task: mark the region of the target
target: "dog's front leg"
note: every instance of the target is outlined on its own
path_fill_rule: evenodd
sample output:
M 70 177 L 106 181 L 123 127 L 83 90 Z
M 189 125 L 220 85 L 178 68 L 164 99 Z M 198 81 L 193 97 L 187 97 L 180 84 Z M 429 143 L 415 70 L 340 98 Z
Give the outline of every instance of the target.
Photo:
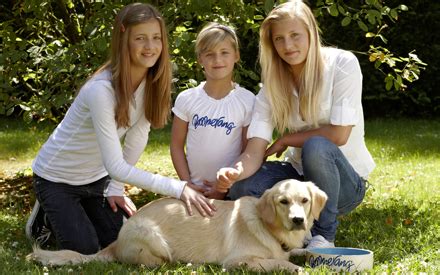
M 224 263 L 224 267 L 229 270 L 236 268 L 245 267 L 251 270 L 261 272 L 269 272 L 279 270 L 283 270 L 291 272 L 297 272 L 300 267 L 288 261 L 279 259 L 267 259 L 256 257 L 242 257 L 244 258 L 230 260 Z

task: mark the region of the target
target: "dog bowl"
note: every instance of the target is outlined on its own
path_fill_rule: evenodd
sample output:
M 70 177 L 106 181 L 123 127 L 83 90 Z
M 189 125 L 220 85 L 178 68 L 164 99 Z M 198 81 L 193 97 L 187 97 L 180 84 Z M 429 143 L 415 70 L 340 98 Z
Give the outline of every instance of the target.
M 307 250 L 306 255 L 306 260 L 308 264 L 312 267 L 317 267 L 323 265 L 327 267 L 336 271 L 350 272 L 354 272 L 359 271 L 368 270 L 373 268 L 373 252 L 369 250 L 362 249 L 356 248 L 337 247 L 333 248 L 316 248 Z

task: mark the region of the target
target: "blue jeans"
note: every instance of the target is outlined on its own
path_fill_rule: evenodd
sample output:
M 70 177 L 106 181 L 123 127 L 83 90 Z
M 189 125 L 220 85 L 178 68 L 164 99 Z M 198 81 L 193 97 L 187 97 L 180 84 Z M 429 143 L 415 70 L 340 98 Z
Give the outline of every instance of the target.
M 52 182 L 42 178 L 34 174 L 33 181 L 36 197 L 47 216 L 60 249 L 68 249 L 77 251 L 83 254 L 92 254 L 97 252 L 100 248 L 104 248 L 115 240 L 123 223 L 123 210 L 119 208 L 116 214 L 112 211 L 104 195 L 104 191 L 111 178 L 107 176 L 95 182 L 80 186 L 75 186 L 63 183 Z
M 292 166 L 289 162 L 270 161 L 263 163 L 262 167 L 251 177 L 235 183 L 228 192 L 227 198 L 235 200 L 243 196 L 249 195 L 259 197 L 263 194 L 265 190 L 270 188 L 278 182 L 285 179 L 293 179 L 309 181 L 313 182 L 328 195 L 328 200 L 323 210 L 320 215 L 319 220 L 315 221 L 312 230 L 312 236 L 321 235 L 329 241 L 334 241 L 338 224 L 337 216 L 348 213 L 357 207 L 362 201 L 365 195 L 365 180 L 360 177 L 347 160 L 338 147 L 327 139 L 319 136 L 315 136 L 307 140 L 304 144 L 302 150 L 302 161 L 304 176 L 300 175 Z

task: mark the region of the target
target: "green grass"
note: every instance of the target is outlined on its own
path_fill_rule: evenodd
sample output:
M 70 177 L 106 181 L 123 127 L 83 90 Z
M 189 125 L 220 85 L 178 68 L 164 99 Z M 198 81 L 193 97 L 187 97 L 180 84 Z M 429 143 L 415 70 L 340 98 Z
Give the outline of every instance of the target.
M 440 133 L 440 120 L 383 119 L 366 121 L 366 141 L 377 165 L 369 180 L 370 184 L 365 200 L 355 211 L 341 218 L 336 242 L 337 246 L 361 247 L 374 251 L 374 273 L 412 273 L 424 272 L 429 274 L 440 273 Z M 33 196 L 29 182 L 30 164 L 38 149 L 50 133 L 52 125 L 25 125 L 20 121 L 0 119 L 0 207 L 0 274 L 20 274 L 24 273 L 37 274 L 142 274 L 150 272 L 191 273 L 222 273 L 222 268 L 217 265 L 187 266 L 186 264 L 174 265 L 166 265 L 152 269 L 140 266 L 113 263 L 109 264 L 93 263 L 79 266 L 53 267 L 45 267 L 25 260 L 25 255 L 31 251 L 31 247 L 25 237 L 24 226 L 33 201 Z M 160 131 L 152 130 L 148 147 L 142 157 L 138 166 L 152 172 L 175 177 L 176 174 L 172 166 L 168 148 L 170 132 L 168 128 Z M 155 197 L 145 191 L 134 197 L 138 206 Z M 316 270 L 305 267 L 307 272 L 316 273 L 326 273 L 324 269 Z M 304 258 L 291 259 L 297 264 L 304 265 Z M 250 273 L 243 268 L 237 272 L 246 274 Z

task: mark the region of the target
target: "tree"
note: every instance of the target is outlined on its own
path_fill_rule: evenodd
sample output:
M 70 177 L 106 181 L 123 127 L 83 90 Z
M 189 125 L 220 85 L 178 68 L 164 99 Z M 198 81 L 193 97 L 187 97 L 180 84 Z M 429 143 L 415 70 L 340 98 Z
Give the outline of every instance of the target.
M 107 59 L 111 25 L 118 10 L 130 1 L 124 0 L 113 3 L 84 0 L 11 0 L 0 3 L 2 20 L 0 24 L 2 47 L 0 54 L 0 115 L 21 115 L 26 120 L 34 119 L 59 121 L 72 101 L 78 89 L 88 76 Z M 176 0 L 168 1 L 156 0 L 151 2 L 160 9 L 167 20 L 175 73 L 174 81 L 176 93 L 182 90 L 196 85 L 203 77 L 202 69 L 196 64 L 193 42 L 197 33 L 206 22 L 213 21 L 223 22 L 235 26 L 241 42 L 241 61 L 236 71 L 235 78 L 239 83 L 257 92 L 260 80 L 257 59 L 259 26 L 266 15 L 276 3 L 272 0 Z M 320 24 L 325 27 L 339 22 L 336 27 L 342 26 L 348 31 L 355 33 L 357 41 L 365 41 L 360 47 L 350 48 L 373 63 L 375 68 L 383 72 L 386 89 L 402 90 L 406 88 L 407 84 L 418 79 L 422 69 L 426 66 L 415 53 L 397 54 L 387 47 L 386 31 L 391 30 L 403 12 L 408 10 L 407 6 L 399 4 L 392 9 L 379 0 L 352 1 L 332 0 L 319 0 L 312 6 L 319 21 L 333 24 Z M 333 33 L 328 28 L 324 33 Z

